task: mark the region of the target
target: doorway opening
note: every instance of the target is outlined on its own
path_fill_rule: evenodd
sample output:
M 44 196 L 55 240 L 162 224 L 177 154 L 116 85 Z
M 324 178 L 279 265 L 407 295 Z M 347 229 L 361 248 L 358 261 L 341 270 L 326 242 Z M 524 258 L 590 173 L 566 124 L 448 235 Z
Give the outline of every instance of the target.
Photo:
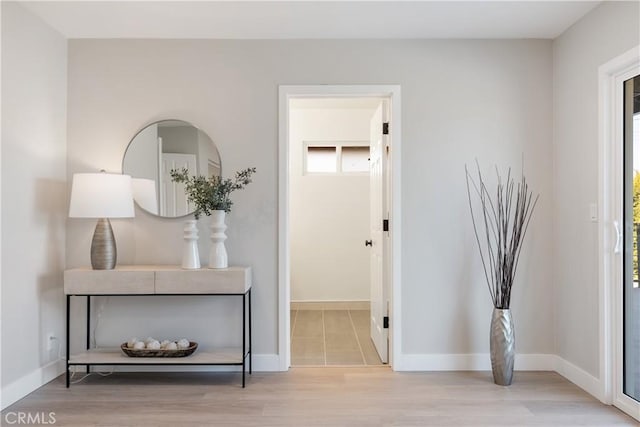
M 279 256 L 280 315 L 279 344 L 281 371 L 293 366 L 381 366 L 392 363 L 399 343 L 399 196 L 399 164 L 399 88 L 394 86 L 375 87 L 363 86 L 281 86 L 280 91 L 280 223 Z
M 290 162 L 289 177 L 290 192 L 289 215 L 290 224 L 291 350 L 291 366 L 381 365 L 387 362 L 388 342 L 385 327 L 378 330 L 382 348 L 374 348 L 371 331 L 371 301 L 373 275 L 371 253 L 374 249 L 370 224 L 372 211 L 387 216 L 381 198 L 372 193 L 383 188 L 374 188 L 370 171 L 371 145 L 371 125 L 379 134 L 375 141 L 382 140 L 382 125 L 371 121 L 381 122 L 386 99 L 373 98 L 299 98 L 290 100 L 289 121 Z M 371 206 L 378 201 L 379 206 Z

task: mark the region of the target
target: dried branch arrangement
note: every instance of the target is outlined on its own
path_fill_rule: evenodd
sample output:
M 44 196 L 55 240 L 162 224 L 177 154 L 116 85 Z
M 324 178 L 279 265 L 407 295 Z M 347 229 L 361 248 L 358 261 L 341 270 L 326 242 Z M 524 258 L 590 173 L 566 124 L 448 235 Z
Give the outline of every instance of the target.
M 469 204 L 475 235 L 484 269 L 485 277 L 494 307 L 500 309 L 508 309 L 510 305 L 511 293 L 524 239 L 535 207 L 540 195 L 534 196 L 529 188 L 523 171 L 520 182 L 515 183 L 510 167 L 504 182 L 496 166 L 497 186 L 494 200 L 491 196 L 477 162 L 477 183 L 471 175 L 465 164 L 465 170 Z M 480 209 L 473 210 L 472 195 L 478 196 L 480 204 Z

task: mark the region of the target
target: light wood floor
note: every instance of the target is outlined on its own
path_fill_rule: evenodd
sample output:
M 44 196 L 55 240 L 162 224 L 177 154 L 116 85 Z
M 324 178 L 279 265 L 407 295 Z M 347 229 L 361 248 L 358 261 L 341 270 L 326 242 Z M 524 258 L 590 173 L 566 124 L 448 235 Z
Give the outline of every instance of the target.
M 9 411 L 55 412 L 56 426 L 262 426 L 511 426 L 639 426 L 636 422 L 616 409 L 602 404 L 557 374 L 548 372 L 516 372 L 512 387 L 501 387 L 493 384 L 490 372 L 451 372 L 405 373 L 393 372 L 388 367 L 326 368 L 295 368 L 283 373 L 255 373 L 249 378 L 246 389 L 240 387 L 238 373 L 140 373 L 116 374 L 106 377 L 92 376 L 66 390 L 61 376 L 5 410 L 2 417 Z
M 374 347 L 370 337 L 370 310 L 325 310 L 291 310 L 291 366 L 324 366 L 383 365 Z

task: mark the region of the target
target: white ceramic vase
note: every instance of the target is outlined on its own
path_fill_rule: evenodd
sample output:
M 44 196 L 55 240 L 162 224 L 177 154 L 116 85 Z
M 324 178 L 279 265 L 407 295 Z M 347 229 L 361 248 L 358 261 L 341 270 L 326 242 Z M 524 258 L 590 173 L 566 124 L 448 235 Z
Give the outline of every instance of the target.
M 186 220 L 184 226 L 184 241 L 182 263 L 182 269 L 198 269 L 201 267 L 200 262 L 197 241 L 198 243 L 198 230 L 196 226 L 196 220 Z
M 211 245 L 209 257 L 209 263 L 208 267 L 213 269 L 226 268 L 228 267 L 228 259 L 226 249 L 224 243 L 227 237 L 225 233 L 226 227 L 225 220 L 226 212 L 223 210 L 216 210 L 211 212 Z

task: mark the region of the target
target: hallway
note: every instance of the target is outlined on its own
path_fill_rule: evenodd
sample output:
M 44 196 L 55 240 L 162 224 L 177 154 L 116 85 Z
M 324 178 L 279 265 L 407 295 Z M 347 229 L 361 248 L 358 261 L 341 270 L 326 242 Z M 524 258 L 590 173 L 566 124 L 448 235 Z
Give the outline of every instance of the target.
M 291 366 L 369 366 L 382 364 L 370 338 L 369 310 L 295 310 L 291 309 Z

